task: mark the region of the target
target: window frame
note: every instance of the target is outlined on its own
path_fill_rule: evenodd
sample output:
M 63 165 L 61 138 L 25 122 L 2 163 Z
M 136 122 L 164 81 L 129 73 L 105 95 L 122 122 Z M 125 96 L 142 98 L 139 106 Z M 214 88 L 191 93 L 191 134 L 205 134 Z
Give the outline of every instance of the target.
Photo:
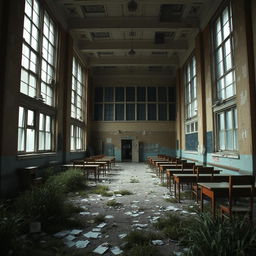
M 57 24 L 43 4 L 39 0 L 24 0 L 24 14 L 23 33 L 22 46 L 21 69 L 20 89 L 20 93 L 24 94 L 32 98 L 39 100 L 48 106 L 55 107 L 56 103 L 56 90 L 57 68 L 58 44 L 59 39 L 58 36 L 58 26 Z M 30 84 L 24 85 L 28 87 L 27 88 L 27 93 L 23 90 L 22 84 L 25 84 L 23 80 L 23 74 L 27 72 L 29 79 L 33 76 L 34 80 L 34 94 L 30 96 L 29 89 Z M 29 67 L 31 63 L 31 54 L 35 55 L 36 61 L 35 66 L 34 72 L 28 68 L 24 67 L 24 63 L 25 59 L 28 59 Z M 31 40 L 36 40 L 33 35 L 33 28 L 35 32 L 37 28 L 37 49 L 34 49 L 31 44 Z M 49 70 L 52 70 L 52 75 L 48 82 L 44 81 L 42 77 L 44 72 L 46 77 L 50 78 L 50 74 Z M 29 59 L 24 56 L 24 53 L 26 47 L 29 53 Z M 34 23 L 35 12 L 38 16 L 38 24 Z M 30 24 L 30 31 L 27 31 L 26 22 L 27 19 Z M 27 42 L 24 33 L 27 32 L 30 42 Z M 31 17 L 29 17 L 27 11 L 31 6 Z M 48 39 L 49 33 L 53 38 L 53 42 L 51 42 L 51 39 Z M 43 69 L 44 65 L 48 71 L 45 73 Z M 51 44 L 52 57 L 50 53 L 49 48 Z M 35 2 L 38 9 L 33 9 Z M 45 21 L 46 17 L 48 17 L 48 26 Z M 48 37 L 45 32 L 47 26 L 48 32 Z M 52 58 L 52 64 L 48 59 Z M 43 91 L 43 83 L 45 87 L 45 91 Z M 48 52 L 46 56 L 44 55 L 45 51 Z M 49 104 L 48 98 L 52 99 Z M 47 42 L 47 49 L 44 47 Z M 31 1 L 32 7 L 28 2 Z
M 55 133 L 55 129 L 54 122 L 55 124 L 54 116 L 39 110 L 33 109 L 33 108 L 22 105 L 19 106 L 18 124 L 17 145 L 17 154 L 20 155 L 25 155 L 41 153 L 53 152 L 55 151 L 54 142 Z M 40 129 L 40 115 L 43 115 L 46 120 L 47 115 L 50 119 L 50 149 L 40 149 L 40 132 L 42 132 Z M 27 133 L 27 129 L 34 130 L 34 150 L 32 151 L 27 151 L 27 141 L 28 137 Z M 20 128 L 24 130 L 24 137 L 23 141 L 24 145 L 23 150 L 19 150 L 19 143 L 20 141 L 19 136 L 19 132 Z M 29 111 L 33 112 L 34 125 L 29 125 L 28 122 L 28 113 Z M 19 123 L 20 119 L 20 109 L 22 108 L 24 112 L 23 118 L 24 126 L 20 127 Z
M 198 99 L 197 94 L 198 90 L 197 81 L 197 64 L 196 57 L 194 53 L 193 52 L 186 62 L 184 66 L 184 97 L 185 105 L 184 114 L 185 118 L 184 123 L 184 128 L 185 134 L 197 133 L 198 131 Z M 196 109 L 193 110 L 194 114 L 195 115 L 188 114 L 190 108 L 192 114 L 192 105 L 196 105 Z M 188 74 L 189 72 L 189 76 L 188 78 Z
M 238 150 L 238 143 L 237 132 L 238 128 L 237 117 L 237 109 L 235 105 L 231 107 L 223 110 L 221 110 L 216 112 L 216 134 L 217 142 L 216 140 L 217 151 L 220 152 L 237 152 Z M 227 113 L 231 111 L 232 113 L 232 129 L 227 129 Z M 233 144 L 233 148 L 228 148 L 228 140 L 227 142 L 228 134 L 227 136 L 228 131 L 231 131 L 232 135 Z M 224 129 L 218 129 L 221 127 L 219 123 L 219 116 L 223 114 L 224 116 L 224 125 L 223 123 Z M 221 148 L 219 137 L 220 135 L 220 131 L 222 131 L 223 132 L 224 138 L 223 144 L 225 148 Z M 236 142 L 235 140 L 236 137 Z M 235 139 L 234 137 L 235 135 Z
M 169 111 L 173 108 L 176 109 L 176 95 L 172 95 L 175 93 L 175 87 L 169 86 L 133 86 L 125 86 L 124 87 L 118 86 L 111 87 L 112 86 L 99 86 L 94 89 L 94 96 L 93 94 L 94 102 L 93 121 L 97 122 L 101 121 L 106 122 L 133 122 L 137 121 L 144 122 L 157 122 L 155 121 L 168 122 L 175 121 L 176 114 L 174 117 L 173 111 Z M 124 119 L 120 120 L 116 117 L 116 106 L 121 104 L 124 105 Z M 113 105 L 113 109 L 112 114 L 113 116 L 111 120 L 106 120 L 106 113 L 105 109 L 109 104 Z M 153 88 L 156 94 L 155 97 L 155 101 L 148 101 L 148 88 Z M 149 109 L 151 105 L 155 105 L 155 113 L 156 119 L 150 121 Z M 145 116 L 141 120 L 138 115 L 139 107 L 141 104 L 145 105 Z M 105 92 L 111 88 L 114 96 L 112 101 L 107 100 L 106 101 Z M 165 88 L 166 93 L 166 97 L 162 102 L 159 98 L 159 89 L 163 89 L 161 88 Z M 159 109 L 159 105 L 165 105 L 166 110 L 164 118 L 160 118 Z M 124 94 L 122 100 L 118 100 L 116 91 L 122 88 Z M 128 105 L 130 109 L 134 108 L 134 113 L 130 115 L 135 117 L 133 119 L 128 118 Z M 127 98 L 127 92 L 129 90 L 134 92 L 133 96 L 134 100 L 132 102 L 130 98 Z M 97 112 L 96 111 L 101 105 L 102 111 L 101 116 L 96 116 Z M 97 96 L 99 92 L 103 93 L 101 102 Z M 142 93 L 144 90 L 145 94 L 143 98 L 143 95 L 138 93 L 139 89 Z M 129 106 L 134 104 L 134 107 Z
M 233 19 L 233 15 L 231 1 L 227 1 L 221 8 L 215 16 L 212 25 L 212 40 L 213 62 L 214 84 L 214 88 L 213 92 L 214 96 L 214 104 L 223 104 L 228 101 L 236 97 L 236 75 L 235 70 L 234 47 L 234 42 Z M 225 98 L 220 97 L 219 89 L 219 85 L 221 81 L 223 81 L 224 89 L 223 89 L 226 95 L 226 89 L 232 85 L 233 87 L 234 94 L 229 97 L 223 97 Z M 221 42 L 217 45 L 217 32 L 216 34 L 217 26 L 217 21 L 220 20 L 220 28 L 219 32 L 221 33 Z M 230 33 L 224 39 L 224 27 L 229 21 L 230 29 Z M 223 25 L 223 14 L 226 8 L 228 8 L 228 20 Z M 218 77 L 218 65 L 223 61 L 223 74 Z M 230 53 L 226 55 L 225 52 L 225 45 L 230 39 Z M 225 78 L 231 73 L 233 81 L 229 84 L 225 84 Z M 231 68 L 227 69 L 227 56 L 230 55 L 232 64 Z M 218 60 L 217 53 L 220 49 L 222 57 L 221 60 L 217 63 Z
M 56 103 L 57 105 L 56 96 L 57 98 L 56 91 L 57 89 L 56 82 L 58 78 L 58 71 L 59 65 L 58 61 L 59 51 L 59 29 L 58 24 L 44 2 L 36 0 L 24 0 L 24 8 L 23 35 L 21 43 L 22 47 L 20 71 L 19 101 L 18 116 L 17 148 L 17 156 L 20 157 L 39 155 L 47 153 L 56 153 Z M 24 129 L 23 148 L 20 148 L 21 141 L 19 132 L 21 128 L 19 123 L 20 117 L 20 108 L 24 109 L 24 117 L 26 120 L 28 111 L 33 111 L 34 115 L 34 123 L 33 127 L 30 127 L 24 124 Z M 52 80 L 46 83 L 52 90 L 51 101 L 44 101 L 42 97 L 42 84 L 44 80 L 42 76 L 43 70 L 43 61 L 45 61 L 47 69 L 50 66 L 49 70 L 53 70 L 45 76 Z M 33 87 L 35 90 L 35 95 L 30 95 L 27 93 L 22 92 L 22 83 L 23 79 L 22 74 L 23 70 L 34 77 Z M 23 66 L 23 62 L 25 58 L 24 49 L 25 47 L 29 53 L 32 52 L 37 60 L 35 64 L 35 68 L 32 70 Z M 33 128 L 34 132 L 33 150 L 28 151 L 26 143 L 28 139 L 27 128 Z M 47 115 L 50 119 L 50 128 L 49 132 L 45 130 L 43 131 L 40 126 L 40 115 L 42 114 L 46 120 Z M 34 35 L 31 28 L 37 24 L 38 27 L 37 40 L 37 47 L 33 48 L 33 44 L 29 45 Z M 45 144 L 46 140 L 46 136 L 49 140 L 50 148 L 45 146 L 41 148 L 40 133 L 44 133 L 43 138 Z M 30 28 L 26 38 L 24 32 L 29 26 Z M 28 26 L 25 25 L 26 19 L 29 21 Z M 34 17 L 38 18 L 38 22 L 34 21 Z M 35 17 L 33 12 L 38 13 Z M 35 3 L 37 7 L 33 9 Z M 44 45 L 48 49 L 43 49 Z M 31 16 L 27 16 L 30 12 Z M 26 39 L 30 39 L 29 43 Z M 52 75 L 51 77 L 47 75 Z
M 81 152 L 86 150 L 86 146 L 87 120 L 87 89 L 88 85 L 87 76 L 87 71 L 83 63 L 74 50 L 72 61 L 72 75 L 71 73 L 72 78 L 71 85 L 70 84 L 71 88 L 70 115 L 71 120 L 70 125 L 70 147 L 69 145 L 70 152 Z M 74 81 L 79 82 L 81 86 L 82 94 L 81 103 L 82 103 L 81 108 L 80 108 L 74 104 L 72 99 L 73 93 L 74 95 L 74 103 L 75 103 L 78 96 L 80 97 L 81 96 L 77 91 L 77 83 L 75 83 L 76 87 L 75 88 L 73 87 Z M 79 78 L 74 76 L 74 66 L 76 69 L 76 74 L 78 74 L 78 70 L 82 71 L 81 72 L 81 81 L 79 81 Z M 82 118 L 78 117 L 77 114 L 77 109 L 80 109 L 82 114 Z M 72 106 L 74 106 L 75 110 L 76 117 L 72 115 Z M 81 149 L 80 147 L 78 147 L 78 143 L 77 140 L 80 138 Z M 82 133 L 81 137 L 78 136 L 79 133 Z M 73 142 L 72 138 L 75 138 Z M 76 136 L 72 136 L 74 134 Z
M 219 115 L 223 113 L 226 118 L 226 114 L 230 111 L 236 110 L 236 122 L 237 120 L 236 89 L 236 78 L 234 52 L 234 41 L 233 18 L 231 1 L 226 1 L 220 8 L 218 12 L 215 16 L 212 22 L 212 51 L 213 61 L 212 59 L 213 67 L 213 85 L 214 83 L 213 92 L 214 97 L 213 102 L 213 106 L 214 136 L 215 134 L 214 143 L 215 153 L 220 153 L 222 156 L 229 157 L 230 154 L 233 158 L 233 155 L 239 153 L 239 146 L 238 142 L 237 131 L 238 127 L 236 128 L 236 141 L 233 141 L 233 144 L 237 146 L 229 149 L 227 146 L 226 135 L 226 131 L 224 131 L 224 140 L 223 142 L 225 147 L 226 148 L 222 149 L 220 138 L 220 132 Z M 228 74 L 232 74 L 233 78 L 232 84 L 234 93 L 232 96 L 224 98 L 219 98 L 219 92 L 218 83 L 220 80 L 225 78 Z M 230 52 L 232 64 L 232 67 L 226 70 L 225 69 L 226 63 L 224 57 L 225 49 L 224 51 L 225 43 L 230 39 Z M 224 25 L 229 22 L 230 27 L 228 36 L 224 38 L 223 33 L 223 23 L 222 19 L 224 11 L 228 8 L 228 20 Z M 222 49 L 223 72 L 222 76 L 218 77 L 217 56 L 217 50 Z M 222 41 L 218 46 L 216 40 L 217 22 L 220 19 L 221 28 L 220 32 Z M 224 85 L 224 90 L 231 85 Z M 238 126 L 238 122 L 236 125 Z
M 86 143 L 85 139 L 86 137 L 85 133 L 85 129 L 82 127 L 76 124 L 71 124 L 70 127 L 70 151 L 73 152 L 83 152 L 85 149 Z M 80 144 L 81 146 L 79 149 L 78 145 L 78 141 L 80 140 Z M 78 136 L 78 134 L 80 135 L 82 136 Z M 74 146 L 72 149 L 72 145 Z
M 74 119 L 84 122 L 86 118 L 85 114 L 86 104 L 86 81 L 85 76 L 86 76 L 84 68 L 79 59 L 75 54 L 72 59 L 72 76 L 71 95 L 71 118 Z M 78 82 L 81 87 L 82 92 L 81 95 L 78 92 Z M 78 103 L 78 98 L 81 98 L 81 107 L 78 106 L 77 101 Z M 81 80 L 80 82 L 78 76 L 79 70 L 80 68 L 81 76 Z M 74 63 L 76 67 L 76 77 L 73 72 L 74 70 Z M 72 107 L 74 108 L 75 116 L 72 116 Z M 82 115 L 78 117 L 78 110 L 79 110 L 81 114 Z M 73 93 L 74 95 L 74 103 L 73 100 Z M 73 86 L 74 84 L 75 88 Z

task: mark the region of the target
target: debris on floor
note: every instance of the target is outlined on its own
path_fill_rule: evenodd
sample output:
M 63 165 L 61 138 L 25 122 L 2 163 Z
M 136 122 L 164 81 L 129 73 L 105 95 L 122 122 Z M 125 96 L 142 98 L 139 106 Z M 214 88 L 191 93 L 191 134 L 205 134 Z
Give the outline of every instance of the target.
M 100 245 L 96 248 L 95 248 L 93 252 L 101 255 L 105 253 L 109 248 L 109 244 L 108 243 L 104 243 Z
M 122 251 L 119 247 L 116 246 L 110 249 L 113 254 L 115 255 L 119 255 L 123 253 L 123 249 Z
M 164 242 L 161 240 L 153 240 L 151 241 L 153 245 L 157 245 L 160 246 L 164 245 Z
M 91 232 L 88 232 L 84 234 L 83 235 L 88 238 L 95 238 L 96 239 L 97 237 L 98 239 L 101 234 L 100 232 L 95 232 L 89 231 Z
M 91 242 L 88 240 L 82 241 L 81 239 L 81 241 L 77 241 L 75 245 L 77 248 L 82 249 L 87 247 L 87 245 Z

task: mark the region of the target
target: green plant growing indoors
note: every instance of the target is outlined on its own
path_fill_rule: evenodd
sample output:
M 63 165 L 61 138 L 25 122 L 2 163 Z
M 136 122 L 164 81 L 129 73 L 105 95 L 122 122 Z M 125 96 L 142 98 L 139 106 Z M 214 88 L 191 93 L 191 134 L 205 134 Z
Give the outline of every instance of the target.
M 201 256 L 205 255 L 206 251 L 208 256 L 226 255 L 233 255 L 237 256 L 244 255 L 249 256 L 256 255 L 256 228 L 246 219 L 241 219 L 235 218 L 231 220 L 227 220 L 223 222 L 219 216 L 214 218 L 209 214 L 203 214 L 198 217 L 193 225 L 186 229 L 185 235 L 182 240 L 183 245 L 184 244 L 191 249 L 185 254 L 188 256 L 196 255 Z
M 140 182 L 137 178 L 133 177 L 131 177 L 130 182 L 131 183 L 139 183 Z

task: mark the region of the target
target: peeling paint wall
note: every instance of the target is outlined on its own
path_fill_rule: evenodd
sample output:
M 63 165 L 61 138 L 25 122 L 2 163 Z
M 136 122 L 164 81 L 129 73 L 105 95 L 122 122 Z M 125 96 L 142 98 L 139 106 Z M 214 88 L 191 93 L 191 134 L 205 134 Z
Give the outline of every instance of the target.
M 255 129 L 256 112 L 255 95 L 255 64 L 252 60 L 252 54 L 254 51 L 254 61 L 256 58 L 256 24 L 255 20 L 256 14 L 256 1 L 232 0 L 234 36 L 234 56 L 236 80 L 236 103 L 238 115 L 238 138 L 239 150 L 235 155 L 216 152 L 216 132 L 214 114 L 213 116 L 214 98 L 214 65 L 212 45 L 211 22 L 211 17 L 209 17 L 209 22 L 201 33 L 201 39 L 197 36 L 194 50 L 198 64 L 197 73 L 201 80 L 197 82 L 198 88 L 197 96 L 200 101 L 198 111 L 198 121 L 199 125 L 198 134 L 198 140 L 200 152 L 196 153 L 187 151 L 188 145 L 183 142 L 181 156 L 208 164 L 214 164 L 221 167 L 242 172 L 252 173 L 255 168 L 254 164 L 256 152 Z M 179 113 L 181 124 L 179 128 L 178 139 L 184 140 L 184 130 L 182 126 L 184 123 L 184 113 Z M 182 80 L 179 85 L 181 95 L 185 94 Z M 180 103 L 184 106 L 184 96 Z M 252 22 L 252 30 L 250 33 L 250 22 Z M 200 59 L 200 51 L 203 55 L 203 59 Z M 252 21 L 249 13 L 251 11 Z M 192 144 L 191 140 L 188 144 Z
M 91 146 L 93 150 L 92 154 L 99 154 L 104 153 L 110 155 L 113 153 L 118 161 L 121 161 L 121 140 L 124 139 L 139 140 L 139 161 L 145 161 L 147 157 L 153 155 L 162 154 L 175 155 L 176 133 L 175 126 L 175 122 L 169 122 L 165 123 L 161 122 L 116 122 L 92 122 L 92 132 L 90 136 L 93 137 Z M 106 147 L 110 149 L 112 150 L 106 151 L 103 149 Z

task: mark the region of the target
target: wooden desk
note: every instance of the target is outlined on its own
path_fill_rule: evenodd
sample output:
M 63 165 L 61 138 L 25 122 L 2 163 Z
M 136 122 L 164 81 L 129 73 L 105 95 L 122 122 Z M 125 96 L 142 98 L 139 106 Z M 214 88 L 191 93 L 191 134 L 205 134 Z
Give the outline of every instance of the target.
M 88 179 L 89 173 L 91 171 L 93 171 L 94 175 L 95 181 L 99 180 L 99 166 L 101 165 L 95 164 L 82 164 L 84 165 L 80 164 L 75 165 L 73 164 L 65 164 L 61 165 L 61 167 L 68 168 L 77 168 L 81 169 L 84 173 L 84 174 L 86 173 Z
M 110 165 L 110 169 L 112 167 L 112 163 L 113 163 L 115 167 L 115 157 L 111 156 L 106 156 L 100 159 L 97 160 L 100 161 L 108 161 Z
M 199 176 L 196 174 L 173 174 L 174 180 L 174 195 L 177 200 L 178 198 L 178 202 L 180 203 L 180 184 L 185 183 L 195 183 L 199 181 L 200 182 L 211 182 L 214 176 L 215 177 L 220 177 L 224 178 L 228 180 L 229 176 L 229 175 L 222 174 L 218 174 L 219 170 L 216 170 L 214 174 L 215 175 L 209 174 L 200 174 Z M 176 191 L 177 185 L 175 184 L 178 184 L 178 197 L 177 199 L 177 195 Z
M 169 162 L 170 163 L 163 163 L 159 164 L 159 175 L 161 179 L 161 181 L 165 179 L 163 179 L 164 177 L 164 173 L 166 169 L 177 169 L 181 170 L 182 168 L 182 164 L 177 164 Z
M 166 169 L 167 183 L 167 189 L 168 187 L 171 192 L 171 178 L 173 178 L 173 175 L 176 174 L 193 174 L 194 170 L 193 172 L 193 169 L 181 169 L 180 166 L 176 169 Z
M 227 182 L 210 182 L 212 183 L 204 182 L 199 182 L 198 184 L 201 188 L 201 211 L 203 211 L 203 197 L 206 196 L 210 198 L 211 200 L 211 205 L 213 216 L 215 216 L 216 208 L 216 199 L 221 198 L 228 198 L 229 194 L 229 183 Z M 240 197 L 245 197 L 250 195 L 250 186 L 248 185 L 237 185 L 235 186 L 234 187 L 235 191 L 234 189 L 235 196 Z
M 106 166 L 109 171 L 110 167 L 110 162 L 108 161 L 100 161 L 94 160 L 96 161 L 86 161 L 83 163 L 88 164 L 99 165 L 99 169 L 102 170 L 103 170 L 103 175 L 106 175 Z

